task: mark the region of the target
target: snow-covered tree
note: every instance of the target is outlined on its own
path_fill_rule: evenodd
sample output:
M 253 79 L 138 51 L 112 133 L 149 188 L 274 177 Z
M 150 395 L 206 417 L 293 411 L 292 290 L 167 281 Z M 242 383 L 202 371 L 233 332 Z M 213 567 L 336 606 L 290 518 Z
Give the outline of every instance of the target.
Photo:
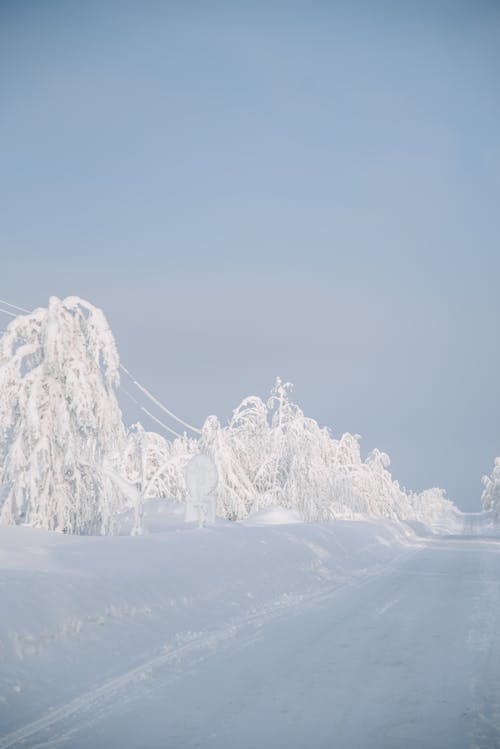
M 421 495 L 409 494 L 391 477 L 389 456 L 375 449 L 363 460 L 360 452 L 359 435 L 344 434 L 340 439 L 333 438 L 328 429 L 320 427 L 316 421 L 305 416 L 300 408 L 290 400 L 291 386 L 278 378 L 266 403 L 256 396 L 247 398 L 236 408 L 227 426 L 222 426 L 215 416 L 207 418 L 198 448 L 214 458 L 219 474 L 217 514 L 234 519 L 241 519 L 257 509 L 277 505 L 297 510 L 306 521 L 333 518 L 386 517 L 399 520 L 428 518 L 429 522 L 447 511 L 451 504 L 440 490 L 429 490 Z
M 431 488 L 423 491 L 418 494 L 412 493 L 408 495 L 411 507 L 410 513 L 402 518 L 405 519 L 415 519 L 432 528 L 453 527 L 453 525 L 460 526 L 464 524 L 459 521 L 460 513 L 454 503 L 446 498 L 444 490 L 439 488 Z
M 248 474 L 248 466 L 245 461 L 239 460 L 238 451 L 247 444 L 246 440 L 242 444 L 238 437 L 237 431 L 232 431 L 230 427 L 223 428 L 216 416 L 208 416 L 202 429 L 200 449 L 212 457 L 218 470 L 219 480 L 217 491 L 217 514 L 233 520 L 237 520 L 246 517 L 254 503 L 255 487 Z
M 113 336 L 102 312 L 82 299 L 71 297 L 61 300 L 52 296 L 47 309 L 41 308 L 13 320 L 0 340 L 0 480 L 3 496 L 0 518 L 4 523 L 26 523 L 34 526 L 74 533 L 112 533 L 115 515 L 128 501 L 107 467 L 118 465 L 126 444 L 126 434 L 114 389 L 118 381 L 118 356 Z
M 123 476 L 138 487 L 143 500 L 150 498 L 166 498 L 178 500 L 184 500 L 186 495 L 185 478 L 185 470 L 190 458 L 200 449 L 196 441 L 184 436 L 173 441 L 168 441 L 161 435 L 154 432 L 146 431 L 141 424 L 137 423 L 130 428 L 121 464 Z
M 493 470 L 490 476 L 484 476 L 482 480 L 484 487 L 482 498 L 483 507 L 485 511 L 492 511 L 494 516 L 497 521 L 500 521 L 500 457 L 497 457 L 494 462 Z
M 419 495 L 406 492 L 391 476 L 389 456 L 375 449 L 363 460 L 358 435 L 344 434 L 338 439 L 308 416 L 290 399 L 291 385 L 277 378 L 267 401 L 255 396 L 244 399 L 225 426 L 214 416 L 207 417 L 199 440 L 184 436 L 171 441 L 136 424 L 126 433 L 116 396 L 119 362 L 113 337 L 102 312 L 76 296 L 61 300 L 53 297 L 48 307 L 14 319 L 0 341 L 0 521 L 26 524 L 76 533 L 113 533 L 120 512 L 134 510 L 133 533 L 141 533 L 143 500 L 154 497 L 182 500 L 186 497 L 185 469 L 192 455 L 201 451 L 212 457 L 218 469 L 217 514 L 237 521 L 260 509 L 277 505 L 297 511 L 306 520 L 371 517 L 418 519 L 429 524 L 446 515 L 451 506 L 441 490 L 429 490 Z M 499 507 L 500 463 L 486 482 L 484 498 L 489 507 Z M 136 382 L 143 394 L 150 394 Z

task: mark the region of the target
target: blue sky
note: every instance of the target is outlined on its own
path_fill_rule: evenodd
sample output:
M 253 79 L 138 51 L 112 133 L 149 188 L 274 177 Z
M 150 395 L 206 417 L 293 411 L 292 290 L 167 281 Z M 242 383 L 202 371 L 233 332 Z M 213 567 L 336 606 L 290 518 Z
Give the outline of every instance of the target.
M 248 393 L 264 394 L 277 374 L 295 383 L 295 396 L 306 412 L 339 433 L 349 430 L 363 435 L 363 451 L 376 446 L 392 454 L 394 475 L 409 488 L 442 485 L 463 507 L 478 508 L 481 476 L 500 452 L 499 352 L 498 348 L 500 247 L 500 5 L 495 2 L 352 3 L 166 2 L 21 2 L 0 2 L 0 209 L 1 297 L 28 307 L 44 304 L 49 295 L 78 294 L 103 307 L 111 323 L 125 364 L 184 417 L 199 424 L 209 412 L 225 417 Z

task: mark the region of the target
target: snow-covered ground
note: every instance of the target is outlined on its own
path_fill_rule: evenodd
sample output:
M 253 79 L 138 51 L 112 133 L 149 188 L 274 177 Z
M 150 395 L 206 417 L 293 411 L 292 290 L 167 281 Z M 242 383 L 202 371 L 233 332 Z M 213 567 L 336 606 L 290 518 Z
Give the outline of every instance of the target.
M 77 537 L 23 527 L 0 527 L 0 747 L 184 747 L 335 747 L 339 749 L 500 747 L 500 541 L 483 516 L 466 516 L 458 535 L 432 536 L 419 529 L 383 520 L 302 524 L 293 513 L 277 510 L 260 514 L 245 523 L 218 522 L 214 527 L 199 530 L 182 524 L 182 506 L 166 502 L 150 502 L 147 523 L 151 532 L 141 537 Z

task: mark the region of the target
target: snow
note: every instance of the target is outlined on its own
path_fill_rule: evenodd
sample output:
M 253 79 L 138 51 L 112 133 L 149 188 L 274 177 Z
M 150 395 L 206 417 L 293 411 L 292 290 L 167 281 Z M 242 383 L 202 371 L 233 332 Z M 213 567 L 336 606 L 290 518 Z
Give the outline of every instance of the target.
M 200 431 L 173 414 L 120 364 L 113 336 L 102 312 L 78 297 L 51 298 L 47 307 L 13 318 L 0 344 L 0 747 L 215 747 L 331 747 L 365 749 L 500 747 L 500 534 L 499 530 L 500 458 L 484 484 L 484 513 L 463 515 L 438 488 L 408 492 L 391 476 L 389 456 L 375 448 L 363 459 L 358 436 L 347 433 L 337 439 L 290 400 L 290 385 L 277 378 L 269 398 L 245 397 L 225 426 L 209 415 Z M 120 368 L 164 416 L 192 431 L 170 441 L 138 424 L 126 429 L 116 395 Z M 218 519 L 210 512 L 208 528 L 186 520 L 186 490 L 195 503 L 216 502 Z
M 0 341 L 0 482 L 3 487 L 0 523 L 28 523 L 34 526 L 74 533 L 112 532 L 116 513 L 125 504 L 120 491 L 102 468 L 104 463 L 113 464 L 125 451 L 127 436 L 113 388 L 118 383 L 118 355 L 113 337 L 101 310 L 76 297 L 68 297 L 62 301 L 52 296 L 47 309 L 41 308 L 13 319 Z
M 469 521 L 475 535 L 421 536 L 405 524 L 384 520 L 301 523 L 284 511 L 271 510 L 244 524 L 220 520 L 203 530 L 182 523 L 183 504 L 156 500 L 145 506 L 145 536 L 73 536 L 19 526 L 0 526 L 0 576 L 2 615 L 0 622 L 0 748 L 41 746 L 98 747 L 292 747 L 315 746 L 362 747 L 434 747 L 497 746 L 500 739 L 500 649 L 497 636 L 500 619 L 500 538 L 481 536 L 483 515 Z
M 202 531 L 182 524 L 181 504 L 151 501 L 146 523 L 153 532 L 141 537 L 89 537 L 64 535 L 25 527 L 0 527 L 2 603 L 1 633 L 0 726 L 8 733 L 46 713 L 49 707 L 70 700 L 99 684 L 138 667 L 147 674 L 148 667 L 139 664 L 169 662 L 188 642 L 195 651 L 213 648 L 210 643 L 239 638 L 239 632 L 308 605 L 339 587 L 373 575 L 420 543 L 408 530 L 390 523 L 347 523 L 323 526 L 302 524 L 253 528 L 223 520 Z M 374 540 L 373 529 L 387 544 Z M 72 674 L 70 684 L 67 679 L 68 666 Z
M 296 511 L 277 506 L 271 506 L 269 508 L 251 513 L 244 522 L 245 525 L 252 525 L 256 526 L 263 525 L 281 525 L 292 524 L 301 522 L 300 516 Z
M 215 520 L 215 492 L 218 481 L 217 469 L 212 459 L 203 453 L 198 453 L 192 457 L 186 468 L 186 485 L 187 491 L 185 521 L 190 522 L 196 521 L 200 527 L 206 524 L 213 524 Z
M 79 297 L 50 298 L 48 306 L 14 318 L 0 340 L 0 523 L 27 523 L 31 526 L 73 533 L 116 534 L 118 516 L 131 509 L 135 510 L 131 534 L 143 533 L 143 502 L 154 496 L 184 501 L 186 497 L 186 468 L 195 455 L 213 462 L 219 477 L 215 501 L 218 516 L 237 521 L 277 506 L 307 521 L 376 517 L 418 521 L 435 528 L 448 524 L 460 515 L 441 489 L 433 488 L 417 493 L 403 489 L 390 473 L 390 456 L 376 448 L 362 459 L 358 435 L 346 433 L 338 438 L 305 414 L 291 399 L 291 385 L 277 378 L 266 401 L 256 396 L 245 397 L 224 426 L 214 414 L 207 417 L 201 430 L 180 419 L 121 365 L 113 336 L 103 312 Z M 123 421 L 116 394 L 121 369 L 143 396 L 165 415 L 197 436 L 181 435 L 142 406 L 142 411 L 176 437 L 172 442 L 138 424 L 127 428 Z M 207 516 L 213 515 L 211 498 Z
M 484 490 L 482 496 L 483 507 L 485 511 L 489 511 L 498 520 L 500 520 L 500 457 L 496 457 L 494 462 L 494 466 L 490 476 L 484 476 L 483 479 Z

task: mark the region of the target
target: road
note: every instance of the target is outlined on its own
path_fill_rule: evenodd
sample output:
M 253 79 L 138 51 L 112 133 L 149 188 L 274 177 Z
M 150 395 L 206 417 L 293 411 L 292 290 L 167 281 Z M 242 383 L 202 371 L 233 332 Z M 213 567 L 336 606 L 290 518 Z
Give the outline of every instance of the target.
M 93 696 L 95 700 L 61 712 L 24 735 L 0 746 L 47 747 L 57 745 L 78 748 L 152 748 L 262 749 L 282 747 L 289 749 L 413 749 L 493 749 L 500 746 L 500 541 L 482 536 L 472 520 L 471 535 L 429 540 L 425 546 L 364 584 L 350 585 L 283 616 L 247 621 L 238 634 L 223 633 L 176 656 L 144 667 L 141 673 Z

